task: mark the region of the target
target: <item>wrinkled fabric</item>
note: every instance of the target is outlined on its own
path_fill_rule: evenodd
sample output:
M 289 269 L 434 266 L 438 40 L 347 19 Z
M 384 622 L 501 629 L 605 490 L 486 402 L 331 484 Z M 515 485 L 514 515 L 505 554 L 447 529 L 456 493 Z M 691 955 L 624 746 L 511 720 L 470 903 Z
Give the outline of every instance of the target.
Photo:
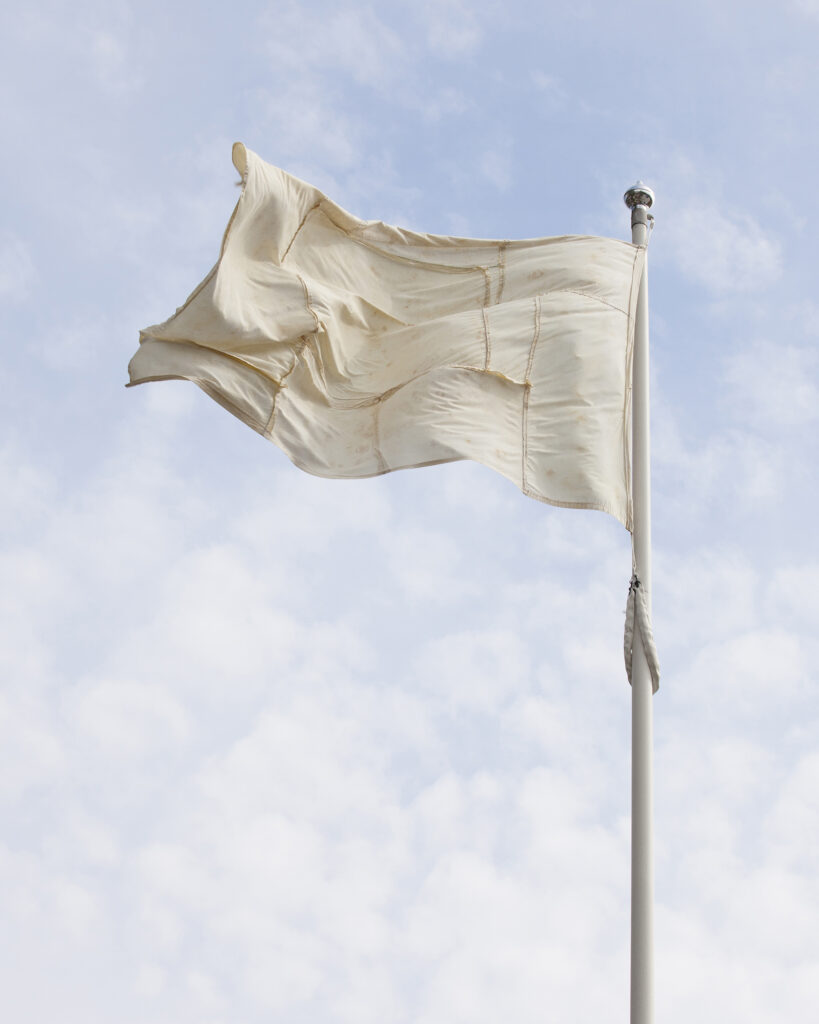
M 351 216 L 315 188 L 270 165 L 237 142 L 232 155 L 242 178 L 242 193 L 224 235 L 219 262 L 178 311 L 163 323 L 145 329 L 129 368 L 131 384 L 167 379 L 189 379 L 232 413 L 281 448 L 299 468 L 324 477 L 363 477 L 461 459 L 480 461 L 513 481 L 525 494 L 554 505 L 604 510 L 631 529 L 629 432 L 631 366 L 635 310 L 644 250 L 624 241 L 581 236 L 512 241 L 479 240 L 420 234 Z

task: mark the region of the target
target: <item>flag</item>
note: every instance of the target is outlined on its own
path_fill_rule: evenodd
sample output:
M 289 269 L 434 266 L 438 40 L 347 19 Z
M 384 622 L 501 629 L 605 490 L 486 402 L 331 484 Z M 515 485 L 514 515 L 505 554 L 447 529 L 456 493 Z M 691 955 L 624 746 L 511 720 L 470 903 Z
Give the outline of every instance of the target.
M 190 379 L 225 408 L 281 448 L 298 467 L 322 477 L 367 477 L 402 469 L 471 458 L 512 480 L 526 495 L 554 505 L 604 510 L 630 529 L 630 398 L 634 319 L 645 248 L 621 241 L 587 236 L 510 240 L 482 240 L 422 234 L 354 217 L 316 189 L 266 162 L 237 142 L 232 158 L 242 177 L 242 192 L 225 232 L 218 263 L 171 318 L 140 333 L 140 346 L 129 366 L 130 385 L 165 379 Z

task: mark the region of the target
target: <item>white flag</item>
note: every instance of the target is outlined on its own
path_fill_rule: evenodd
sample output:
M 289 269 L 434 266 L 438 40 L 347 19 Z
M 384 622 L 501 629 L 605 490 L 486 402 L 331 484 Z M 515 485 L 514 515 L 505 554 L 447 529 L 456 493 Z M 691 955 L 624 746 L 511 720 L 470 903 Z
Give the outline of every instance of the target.
M 145 329 L 129 368 L 131 385 L 174 377 L 191 380 L 236 416 L 280 447 L 300 468 L 325 477 L 367 477 L 399 469 L 465 459 L 481 462 L 512 480 L 525 494 L 555 505 L 604 510 L 631 529 L 629 436 L 631 364 L 635 310 L 644 250 L 624 241 L 581 236 L 514 241 L 477 240 L 420 234 L 352 216 L 318 191 L 235 144 L 232 158 L 243 179 L 242 193 L 224 235 L 219 262 L 178 311 L 164 323 Z

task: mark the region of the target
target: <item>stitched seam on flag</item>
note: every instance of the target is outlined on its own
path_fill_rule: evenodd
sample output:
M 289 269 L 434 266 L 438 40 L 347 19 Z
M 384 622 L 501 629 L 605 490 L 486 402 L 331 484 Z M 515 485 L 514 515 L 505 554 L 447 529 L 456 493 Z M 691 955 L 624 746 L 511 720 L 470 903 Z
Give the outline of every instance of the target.
M 197 386 L 206 393 L 209 397 L 258 433 L 264 435 L 265 431 L 262 426 L 261 422 L 252 418 L 236 404 L 232 400 L 227 393 L 215 387 L 207 381 L 194 380 Z
M 346 408 L 365 409 L 386 401 L 406 387 L 417 382 L 425 376 L 437 374 L 450 370 L 456 370 L 465 371 L 482 376 L 491 376 L 516 386 L 525 388 L 525 384 L 498 371 L 484 369 L 476 366 L 461 364 L 448 364 L 444 366 L 432 367 L 419 373 L 379 394 L 363 400 L 345 401 L 327 390 L 327 397 L 333 404 L 335 408 Z
M 504 240 L 499 244 L 498 251 L 498 263 L 499 281 L 498 294 L 496 304 L 501 304 L 505 282 L 505 272 L 506 250 L 509 244 L 509 240 Z
M 197 342 L 193 341 L 188 338 L 156 337 L 143 330 L 140 334 L 140 344 L 144 338 L 163 343 L 189 345 L 209 353 L 226 359 L 254 372 L 264 379 L 279 387 L 282 381 L 235 354 Z
M 481 266 L 477 268 L 481 270 L 484 276 L 484 307 L 490 305 L 491 299 L 491 278 L 489 270 L 487 267 Z
M 563 288 L 545 292 L 544 291 L 543 295 L 572 294 L 577 295 L 602 304 L 628 317 L 629 313 L 627 309 L 622 308 L 598 296 L 579 290 Z
M 271 413 L 262 432 L 264 436 L 269 436 L 272 434 L 278 406 L 278 392 L 273 399 Z
M 390 252 L 353 235 L 338 224 L 334 225 L 340 229 L 354 242 L 394 262 L 451 274 L 462 274 L 479 272 L 483 274 L 486 284 L 490 285 L 489 275 L 485 265 L 470 265 L 461 267 L 427 261 Z
M 540 336 L 541 324 L 541 296 L 537 295 L 534 300 L 535 314 L 535 321 L 532 341 L 530 347 L 524 381 L 526 385 L 531 386 L 530 377 L 534 356 L 536 346 Z
M 484 305 L 494 305 L 491 301 L 491 276 L 488 267 L 484 265 L 471 265 L 463 267 L 457 267 L 398 254 L 379 246 L 360 237 L 359 232 L 369 227 L 366 223 L 355 229 L 346 226 L 335 219 L 325 205 L 320 202 L 309 211 L 305 218 L 318 208 L 331 224 L 344 234 L 353 242 L 394 262 L 419 267 L 450 274 L 481 272 L 484 277 Z M 627 316 L 628 311 L 598 296 L 574 289 L 554 289 L 543 294 L 575 294 L 600 303 Z M 553 239 L 539 240 L 552 243 L 583 242 L 587 240 L 586 236 L 564 236 Z M 523 247 L 532 243 L 523 240 L 514 247 Z M 512 244 L 506 239 L 502 244 L 505 250 Z M 505 269 L 502 275 L 505 281 Z M 498 243 L 490 242 L 493 246 Z
M 451 248 L 453 242 L 465 242 L 473 249 L 495 249 L 499 242 L 495 239 L 479 239 L 421 234 L 405 228 L 397 229 L 379 222 L 362 221 L 338 207 L 324 196 L 322 211 L 329 221 L 349 236 L 386 255 L 392 252 L 360 237 L 375 226 L 397 234 L 392 240 L 382 244 L 403 247 L 410 245 L 434 250 Z M 506 247 L 516 252 L 529 249 L 543 249 L 554 246 L 568 246 L 603 241 L 607 246 L 624 249 L 632 247 L 633 243 L 619 239 L 585 235 L 564 235 L 549 237 L 509 240 L 504 240 Z M 353 226 L 347 226 L 332 216 L 332 206 L 339 210 L 345 217 L 357 221 Z M 420 263 L 430 265 L 419 258 L 414 258 Z M 402 257 L 409 260 L 414 257 Z
M 312 359 L 312 363 L 309 367 L 310 371 L 318 376 L 325 393 L 329 396 L 329 383 L 325 371 L 325 361 L 321 351 L 320 338 L 320 331 L 310 335 L 303 335 L 296 355 L 298 359 L 307 351 Z M 288 373 L 295 369 L 294 365 Z
M 307 344 L 307 339 L 303 337 L 297 350 L 293 352 L 293 359 L 290 367 L 277 383 L 277 391 L 273 398 L 273 406 L 263 432 L 265 436 L 270 436 L 273 430 L 278 406 L 278 397 L 281 390 L 287 387 L 286 381 L 291 375 L 299 364 L 300 357 L 304 350 Z
M 490 331 L 489 327 L 487 307 L 483 306 L 481 310 L 483 323 L 485 343 L 485 363 L 484 370 L 490 370 L 491 352 L 491 348 Z
M 479 272 L 483 275 L 484 283 L 484 296 L 483 305 L 491 305 L 491 276 L 488 268 L 483 265 L 472 265 L 464 267 L 459 267 L 422 260 L 416 258 L 400 255 L 384 249 L 359 237 L 357 233 L 339 222 L 332 217 L 326 208 L 322 208 L 321 212 L 333 226 L 342 232 L 353 242 L 392 261 L 400 264 L 423 268 L 449 274 L 466 274 Z
M 524 382 L 523 406 L 522 415 L 522 453 L 521 476 L 521 489 L 528 494 L 528 485 L 526 477 L 526 468 L 528 452 L 528 423 L 529 397 L 531 390 L 530 375 L 536 346 L 540 337 L 541 325 L 541 296 L 536 296 L 534 300 L 535 321 L 532 341 L 530 347 Z
M 218 261 L 204 279 L 193 291 L 179 308 L 161 324 L 156 326 L 163 327 L 170 323 L 185 310 L 207 285 L 216 274 L 226 251 L 228 240 L 239 211 L 240 206 L 245 197 L 250 168 L 249 164 L 242 181 L 242 189 L 223 234 Z
M 308 287 L 306 281 L 299 273 L 295 275 L 302 285 L 305 296 L 306 308 L 313 318 L 316 326 L 316 331 L 321 330 L 321 323 L 315 311 L 312 306 Z
M 140 332 L 140 337 L 145 335 L 150 336 L 148 332 L 154 328 L 163 328 L 172 323 L 193 301 L 204 289 L 210 282 L 217 273 L 221 259 L 220 255 L 220 260 L 214 266 L 207 275 L 174 313 L 163 322 L 152 327 Z M 169 339 L 159 339 L 162 340 L 171 340 Z
M 611 515 L 628 529 L 623 519 L 621 518 L 622 510 L 609 503 L 599 502 L 573 502 L 549 498 L 530 488 L 522 491 L 525 495 L 546 504 L 555 507 L 583 509 L 601 511 Z
M 224 232 L 220 249 L 220 254 L 219 261 L 224 256 L 231 231 L 238 214 L 239 208 L 245 196 L 249 172 L 249 166 L 245 174 L 242 178 L 240 196 L 236 203 Z
M 292 246 L 298 235 L 304 226 L 307 220 L 315 210 L 319 209 L 322 202 L 318 201 L 305 213 L 303 217 L 286 248 L 284 253 L 281 258 L 280 264 L 283 264 Z
M 636 319 L 634 314 L 629 312 L 627 326 L 627 338 L 624 369 L 626 386 L 624 397 L 623 420 L 623 441 L 627 510 L 625 527 L 631 531 L 633 524 L 633 506 L 631 460 L 631 440 L 629 428 L 631 416 L 634 335 Z M 631 285 L 629 295 L 629 310 L 636 312 L 636 305 L 639 295 L 639 284 L 642 274 L 641 250 L 638 246 L 634 254 Z
M 340 223 L 332 217 L 326 208 L 322 208 L 321 212 L 337 229 L 341 231 L 353 242 L 396 262 L 443 272 L 450 274 L 459 274 L 479 272 L 483 274 L 486 290 L 491 289 L 491 281 L 487 267 L 483 265 L 470 265 L 462 267 L 428 261 L 408 256 L 400 255 L 359 237 L 357 231 L 366 228 L 366 224 L 361 228 L 355 231 Z
M 383 400 L 387 396 L 381 395 L 375 402 L 373 408 L 374 449 L 374 451 L 378 462 L 379 474 L 383 474 L 389 471 L 381 449 L 380 440 L 380 412 Z

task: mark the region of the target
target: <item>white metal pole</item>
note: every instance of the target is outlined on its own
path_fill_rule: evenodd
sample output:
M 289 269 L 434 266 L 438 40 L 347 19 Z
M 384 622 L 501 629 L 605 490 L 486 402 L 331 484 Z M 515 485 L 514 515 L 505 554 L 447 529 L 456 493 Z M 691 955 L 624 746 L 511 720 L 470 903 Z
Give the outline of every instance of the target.
M 653 912 L 654 892 L 652 798 L 652 681 L 639 630 L 635 628 L 632 669 L 631 941 L 630 1006 L 630 1024 L 654 1024 Z M 635 326 L 632 390 L 632 445 L 633 547 L 637 573 L 650 611 L 651 583 L 650 437 L 649 430 L 649 336 L 647 271 L 644 264 L 640 285 Z M 639 245 L 647 245 L 653 192 L 639 182 L 625 193 L 624 200 L 631 210 L 632 242 Z

